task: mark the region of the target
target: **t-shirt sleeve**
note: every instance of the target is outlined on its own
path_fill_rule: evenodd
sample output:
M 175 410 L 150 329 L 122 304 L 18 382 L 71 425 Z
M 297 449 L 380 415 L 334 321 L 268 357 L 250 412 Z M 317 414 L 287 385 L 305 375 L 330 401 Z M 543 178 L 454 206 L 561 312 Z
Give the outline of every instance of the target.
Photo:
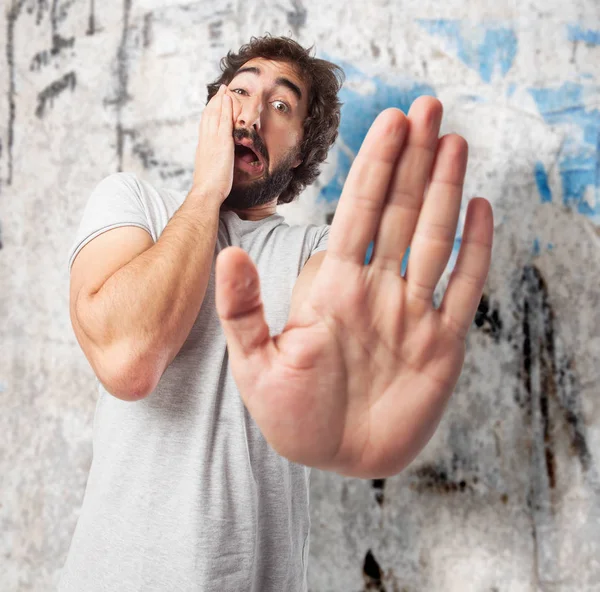
M 114 173 L 104 178 L 92 192 L 85 206 L 81 220 L 73 243 L 68 253 L 68 264 L 69 274 L 76 256 L 85 245 L 102 233 L 115 228 L 125 226 L 137 226 L 147 231 L 156 242 L 157 239 L 153 235 L 147 209 L 144 204 L 142 197 L 142 191 L 135 175 L 128 173 Z
M 327 249 L 330 227 L 329 225 L 324 225 L 316 228 L 315 236 L 312 250 L 310 256 L 311 256 L 320 251 L 323 251 Z

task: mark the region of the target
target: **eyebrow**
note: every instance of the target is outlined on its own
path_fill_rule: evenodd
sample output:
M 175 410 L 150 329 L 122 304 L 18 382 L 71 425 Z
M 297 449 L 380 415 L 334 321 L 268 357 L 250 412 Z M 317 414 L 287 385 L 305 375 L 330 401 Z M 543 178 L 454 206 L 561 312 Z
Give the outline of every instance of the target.
M 276 85 L 285 87 L 292 91 L 296 96 L 299 101 L 302 99 L 302 94 L 301 90 L 298 85 L 297 85 L 287 78 L 283 77 L 278 77 L 275 81 Z M 260 76 L 261 70 L 257 67 L 242 67 L 235 73 L 234 78 L 238 75 L 244 73 L 251 73 Z

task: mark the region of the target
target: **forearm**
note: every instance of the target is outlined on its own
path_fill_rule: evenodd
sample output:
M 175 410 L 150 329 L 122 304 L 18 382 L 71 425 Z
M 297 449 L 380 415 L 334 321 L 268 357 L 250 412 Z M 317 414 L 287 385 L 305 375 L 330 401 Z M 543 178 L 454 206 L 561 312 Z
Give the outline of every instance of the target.
M 186 339 L 197 317 L 204 298 L 213 260 L 219 219 L 219 202 L 190 194 L 169 222 L 155 244 L 116 272 L 94 293 L 81 296 L 85 301 L 78 308 L 78 320 L 82 329 L 93 343 L 99 354 L 98 364 L 121 369 L 130 374 L 144 375 L 143 384 L 155 385 Z

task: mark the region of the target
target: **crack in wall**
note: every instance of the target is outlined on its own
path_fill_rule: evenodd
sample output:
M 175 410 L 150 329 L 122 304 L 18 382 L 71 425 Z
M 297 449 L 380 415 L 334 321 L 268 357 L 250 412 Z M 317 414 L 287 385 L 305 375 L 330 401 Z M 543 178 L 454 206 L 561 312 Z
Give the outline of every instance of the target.
M 7 185 L 11 185 L 13 176 L 13 160 L 14 126 L 16 114 L 15 93 L 16 95 L 15 82 L 14 45 L 14 28 L 22 8 L 25 4 L 25 0 L 13 0 L 11 7 L 7 15 L 7 30 L 6 53 L 9 82 L 7 96 L 8 94 L 8 113 L 7 136 L 7 175 L 5 180 Z
M 128 55 L 127 46 L 129 30 L 129 22 L 132 4 L 132 0 L 123 0 L 123 23 L 121 39 L 117 51 L 117 90 L 115 96 L 109 99 L 105 99 L 104 104 L 114 106 L 116 110 L 116 124 L 115 128 L 116 136 L 116 148 L 118 160 L 117 169 L 120 173 L 123 169 L 123 153 L 125 137 L 129 132 L 123 128 L 122 121 L 122 107 L 132 98 L 128 93 L 128 82 L 129 78 L 128 65 Z
M 556 469 L 556 426 L 562 421 L 567 428 L 571 450 L 578 459 L 586 474 L 591 467 L 591 455 L 587 442 L 580 400 L 575 386 L 576 378 L 572 371 L 573 363 L 570 359 L 557 359 L 554 323 L 554 312 L 550 304 L 548 287 L 536 266 L 526 266 L 522 273 L 516 307 L 522 314 L 522 364 L 520 376 L 525 390 L 525 399 L 516 401 L 525 409 L 531 432 L 531 473 L 530 488 L 527 495 L 527 503 L 530 513 L 534 555 L 533 560 L 536 584 L 540 579 L 542 570 L 539 531 L 539 522 L 546 519 L 553 506 L 552 492 L 556 488 L 558 477 Z
M 90 0 L 90 10 L 88 18 L 88 28 L 85 34 L 90 36 L 94 35 L 97 30 L 95 20 L 95 4 L 94 0 Z

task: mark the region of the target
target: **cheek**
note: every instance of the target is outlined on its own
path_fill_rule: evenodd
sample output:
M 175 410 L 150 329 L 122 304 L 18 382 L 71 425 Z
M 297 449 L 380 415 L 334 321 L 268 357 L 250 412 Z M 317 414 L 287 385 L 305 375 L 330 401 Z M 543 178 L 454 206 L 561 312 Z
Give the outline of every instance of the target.
M 297 129 L 291 128 L 287 126 L 280 130 L 279 139 L 279 143 L 280 143 L 278 152 L 281 154 L 286 154 L 292 149 L 298 146 L 301 140 L 301 134 Z
M 289 124 L 282 124 L 284 125 L 270 127 L 266 132 L 264 136 L 265 144 L 269 153 L 270 163 L 270 170 L 277 166 L 285 158 L 287 158 L 291 150 L 295 149 L 299 149 L 302 136 L 302 132 L 296 129 L 290 128 Z

